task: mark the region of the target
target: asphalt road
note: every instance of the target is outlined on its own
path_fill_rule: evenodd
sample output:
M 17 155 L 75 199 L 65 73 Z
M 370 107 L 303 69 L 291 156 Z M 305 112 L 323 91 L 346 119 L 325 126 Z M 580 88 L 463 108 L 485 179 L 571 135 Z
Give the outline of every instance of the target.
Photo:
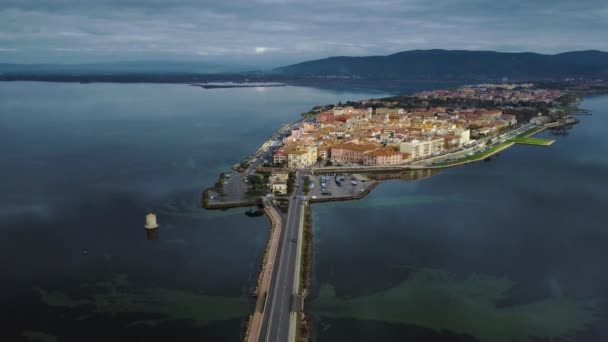
M 273 274 L 265 308 L 260 340 L 268 342 L 288 341 L 289 332 L 290 316 L 292 305 L 293 289 L 295 272 L 297 243 L 299 223 L 303 203 L 301 172 L 297 172 L 296 176 L 298 186 L 294 195 L 290 199 L 289 209 L 286 221 L 285 220 L 276 260 L 274 267 Z

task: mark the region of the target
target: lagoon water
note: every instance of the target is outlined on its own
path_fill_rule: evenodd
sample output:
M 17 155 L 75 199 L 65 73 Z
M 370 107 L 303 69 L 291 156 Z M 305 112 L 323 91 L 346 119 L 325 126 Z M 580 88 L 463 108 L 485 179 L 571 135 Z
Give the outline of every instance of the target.
M 557 140 L 551 147 L 515 146 L 489 161 L 443 171 L 432 177 L 412 182 L 386 181 L 362 201 L 313 205 L 313 216 L 315 252 L 314 273 L 314 293 L 307 307 L 314 315 L 317 341 L 545 341 L 552 340 L 585 341 L 608 341 L 608 274 L 605 269 L 608 258 L 608 156 L 608 96 L 586 98 L 582 106 L 593 111 L 593 116 L 580 116 L 581 123 L 569 130 L 555 132 L 545 131 L 538 135 Z
M 290 122 L 313 105 L 383 96 L 383 92 L 335 91 L 298 87 L 205 90 L 185 85 L 117 84 L 74 84 L 19 82 L 0 84 L 0 204 L 1 340 L 96 341 L 238 341 L 253 304 L 250 297 L 270 225 L 266 217 L 246 217 L 245 210 L 207 211 L 200 208 L 200 191 L 213 183 L 217 175 L 256 149 L 279 125 Z M 573 341 L 608 341 L 606 318 L 608 241 L 606 218 L 608 179 L 608 97 L 592 97 L 582 104 L 595 115 L 581 117 L 582 123 L 568 131 L 540 134 L 558 140 L 550 147 L 516 146 L 487 162 L 451 169 L 418 181 L 387 181 L 361 201 L 313 205 L 315 235 L 314 288 L 306 309 L 313 314 L 316 339 L 320 341 L 473 341 L 547 340 L 564 336 Z M 157 213 L 160 226 L 156 236 L 149 236 L 143 227 L 148 210 Z
M 245 209 L 225 211 L 206 211 L 200 208 L 200 191 L 217 180 L 217 175 L 252 152 L 281 125 L 298 119 L 298 114 L 317 104 L 373 97 L 372 93 L 334 92 L 299 87 L 204 90 L 186 85 L 123 84 L 76 84 L 16 82 L 0 84 L 0 234 L 0 297 L 2 326 L 0 340 L 101 341 L 239 341 L 245 319 L 253 311 L 251 295 L 270 224 L 265 217 L 246 217 Z M 156 212 L 160 226 L 155 236 L 149 236 L 144 228 L 147 211 Z

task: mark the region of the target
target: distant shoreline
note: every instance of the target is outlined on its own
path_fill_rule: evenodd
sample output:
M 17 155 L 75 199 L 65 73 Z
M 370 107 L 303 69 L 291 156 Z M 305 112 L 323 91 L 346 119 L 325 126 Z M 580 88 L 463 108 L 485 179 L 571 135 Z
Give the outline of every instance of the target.
M 265 83 L 257 83 L 255 84 L 190 84 L 191 86 L 204 88 L 205 89 L 212 89 L 233 88 L 246 88 L 269 87 L 285 87 L 286 85 L 287 84 Z

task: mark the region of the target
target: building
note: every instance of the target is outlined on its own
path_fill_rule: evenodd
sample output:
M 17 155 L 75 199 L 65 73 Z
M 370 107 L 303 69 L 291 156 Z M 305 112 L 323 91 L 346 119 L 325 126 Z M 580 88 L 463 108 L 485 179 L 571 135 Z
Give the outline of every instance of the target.
M 530 123 L 536 125 L 541 126 L 546 124 L 550 122 L 550 118 L 547 116 L 540 115 L 530 119 Z
M 302 136 L 302 130 L 301 130 L 298 128 L 291 130 L 291 137 L 295 138 L 296 139 L 300 139 Z
M 308 167 L 312 165 L 317 162 L 317 157 L 318 155 L 316 146 L 310 146 L 306 147 L 298 146 L 294 147 L 288 151 L 287 162 L 288 167 L 296 169 Z
M 364 153 L 363 165 L 372 166 L 394 165 L 403 164 L 409 160 L 409 155 L 405 153 L 402 153 L 395 148 L 391 146 L 386 147 L 370 151 Z
M 289 177 L 289 174 L 285 172 L 273 172 L 269 178 L 268 188 L 275 194 L 279 194 L 282 195 L 287 194 L 287 181 Z
M 430 157 L 435 154 L 442 152 L 444 149 L 444 138 L 432 138 L 434 139 L 422 140 L 413 140 L 406 142 L 400 144 L 400 152 L 409 154 L 412 160 L 422 159 Z
M 466 145 L 470 143 L 470 129 L 465 129 L 456 134 L 459 140 L 458 145 L 459 143 L 459 147 Z
M 278 183 L 271 183 L 270 186 L 270 190 L 275 194 L 283 195 L 287 194 L 287 183 L 280 183 L 276 182 Z
M 283 149 L 280 149 L 274 153 L 273 156 L 273 160 L 274 164 L 282 164 L 286 162 L 288 157 L 288 156 L 287 152 Z
M 517 119 L 515 115 L 509 114 L 503 114 L 501 117 L 509 126 L 517 124 Z
M 371 120 L 373 116 L 373 108 L 369 107 L 368 107 L 366 111 L 365 117 L 367 118 L 365 119 Z
M 269 180 L 269 181 L 286 182 L 288 182 L 287 181 L 289 177 L 289 173 L 287 172 L 277 171 L 279 172 L 274 172 L 270 175 Z
M 340 107 L 335 107 L 333 110 L 333 115 L 336 116 L 340 116 L 345 114 L 345 112 L 344 108 Z
M 365 155 L 365 153 L 379 148 L 379 145 L 375 144 L 365 144 L 347 143 L 336 145 L 331 148 L 331 159 L 338 161 L 350 163 L 363 163 Z
M 321 123 L 333 121 L 335 120 L 335 117 L 332 112 L 324 112 L 316 116 L 315 120 L 317 123 Z

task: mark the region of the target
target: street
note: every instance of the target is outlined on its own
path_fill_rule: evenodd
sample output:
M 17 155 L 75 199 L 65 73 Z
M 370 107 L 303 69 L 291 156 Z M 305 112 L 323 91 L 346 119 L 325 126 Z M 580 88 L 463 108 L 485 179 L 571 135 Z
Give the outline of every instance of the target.
M 288 341 L 290 320 L 290 315 L 292 304 L 295 270 L 295 264 L 297 259 L 296 250 L 297 245 L 295 242 L 298 236 L 298 232 L 303 204 L 301 173 L 296 171 L 297 186 L 295 193 L 290 199 L 289 210 L 283 228 L 279 249 L 274 267 L 273 277 L 267 299 L 267 303 L 264 312 L 264 319 L 260 339 L 267 342 L 284 341 Z

